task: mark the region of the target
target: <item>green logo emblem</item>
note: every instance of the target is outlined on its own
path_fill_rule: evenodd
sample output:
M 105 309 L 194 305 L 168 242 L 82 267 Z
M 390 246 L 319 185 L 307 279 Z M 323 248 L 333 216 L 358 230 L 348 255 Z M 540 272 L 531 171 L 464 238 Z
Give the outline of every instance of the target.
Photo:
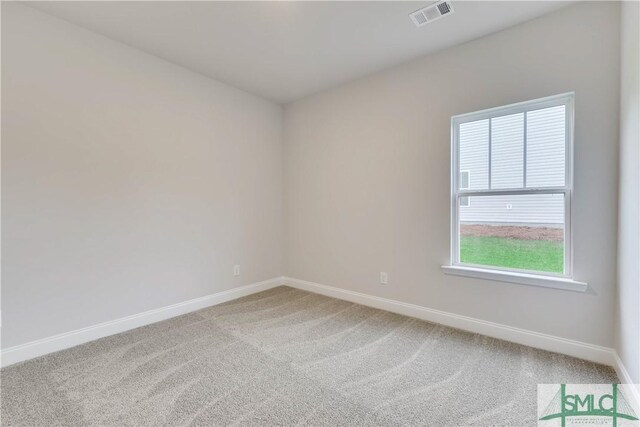
M 583 417 L 580 424 L 593 424 L 584 418 L 593 417 L 606 417 L 614 427 L 618 427 L 618 422 L 623 420 L 632 421 L 638 420 L 634 411 L 616 384 L 606 385 L 606 391 L 602 390 L 603 385 L 573 385 L 573 391 L 568 393 L 566 384 L 561 384 L 557 392 L 545 408 L 539 420 L 544 421 L 559 419 L 561 426 L 565 427 L 567 418 L 575 417 Z M 580 421 L 576 418 L 575 421 Z

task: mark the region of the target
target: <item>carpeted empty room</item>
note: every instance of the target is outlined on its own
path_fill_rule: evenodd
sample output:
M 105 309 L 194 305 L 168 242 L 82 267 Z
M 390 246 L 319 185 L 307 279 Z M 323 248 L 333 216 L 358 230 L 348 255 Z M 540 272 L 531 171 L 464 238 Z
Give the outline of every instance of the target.
M 617 383 L 615 372 L 609 367 L 523 346 L 288 287 L 276 288 L 79 346 L 8 368 L 3 372 L 2 405 L 3 421 L 9 425 L 85 425 L 216 425 L 221 424 L 314 425 L 535 425 L 536 415 L 535 395 L 537 383 Z
M 0 426 L 541 426 L 640 426 L 640 1 L 97 1 L 1 1 L 1 141 Z

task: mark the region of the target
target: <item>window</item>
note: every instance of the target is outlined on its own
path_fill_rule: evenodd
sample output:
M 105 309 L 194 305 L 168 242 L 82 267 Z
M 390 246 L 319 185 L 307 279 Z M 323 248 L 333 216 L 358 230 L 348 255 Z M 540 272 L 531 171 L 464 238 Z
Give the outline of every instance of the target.
M 537 282 L 552 283 L 552 287 L 586 288 L 586 284 L 572 281 L 571 234 L 572 161 L 573 112 L 574 95 L 570 93 L 452 117 L 452 132 L 451 265 L 445 268 L 445 272 L 490 278 L 529 283 Z M 510 280 L 524 277 L 528 280 Z

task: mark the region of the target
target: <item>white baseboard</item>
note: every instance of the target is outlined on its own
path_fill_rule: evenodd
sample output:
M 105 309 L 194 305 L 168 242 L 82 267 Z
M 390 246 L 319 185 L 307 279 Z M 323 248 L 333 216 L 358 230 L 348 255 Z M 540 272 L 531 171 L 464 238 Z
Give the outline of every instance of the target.
M 0 352 L 0 363 L 2 367 L 75 346 L 107 336 L 115 334 L 191 312 L 272 288 L 284 284 L 284 277 L 280 277 L 240 287 L 148 311 L 68 332 L 41 339 L 5 349 Z
M 616 351 L 614 351 L 614 359 L 615 361 L 614 368 L 621 382 L 621 387 L 625 396 L 635 411 L 637 415 L 640 415 L 640 384 L 634 383 L 623 363 Z
M 611 366 L 616 366 L 615 353 L 613 349 L 523 329 L 465 316 L 389 299 L 346 290 L 338 288 L 293 278 L 285 277 L 285 284 L 292 287 L 396 313 L 500 339 L 549 351 L 563 354 Z

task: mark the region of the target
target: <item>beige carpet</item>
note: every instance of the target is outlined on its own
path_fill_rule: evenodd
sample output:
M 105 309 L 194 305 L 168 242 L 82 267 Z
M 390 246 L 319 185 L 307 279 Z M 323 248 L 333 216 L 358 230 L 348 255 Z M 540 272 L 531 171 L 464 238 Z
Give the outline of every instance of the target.
M 611 368 L 556 354 L 541 351 L 290 288 L 278 288 L 100 340 L 1 370 L 1 420 L 3 425 L 137 425 L 422 425 L 498 425 L 519 426 L 536 424 L 536 384 L 541 383 L 609 383 L 618 381 Z

